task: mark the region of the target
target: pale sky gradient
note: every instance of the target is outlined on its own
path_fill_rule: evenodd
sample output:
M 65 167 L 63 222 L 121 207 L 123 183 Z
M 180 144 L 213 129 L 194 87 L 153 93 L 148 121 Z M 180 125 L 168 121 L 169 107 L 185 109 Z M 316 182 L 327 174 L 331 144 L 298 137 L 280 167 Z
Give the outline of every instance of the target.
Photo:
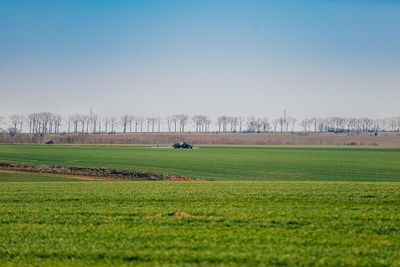
M 383 117 L 400 115 L 400 1 L 379 0 L 293 0 L 257 1 L 253 0 L 145 1 L 123 1 L 79 0 L 59 1 L 1 0 L 0 5 L 0 115 L 21 114 L 43 111 L 48 111 L 66 115 L 73 113 L 88 113 L 91 107 L 99 115 L 119 115 L 123 113 L 164 116 L 177 113 L 204 114 L 214 117 L 221 114 L 247 116 L 251 115 L 277 118 L 286 107 L 290 115 L 300 118 L 316 116 L 356 116 Z

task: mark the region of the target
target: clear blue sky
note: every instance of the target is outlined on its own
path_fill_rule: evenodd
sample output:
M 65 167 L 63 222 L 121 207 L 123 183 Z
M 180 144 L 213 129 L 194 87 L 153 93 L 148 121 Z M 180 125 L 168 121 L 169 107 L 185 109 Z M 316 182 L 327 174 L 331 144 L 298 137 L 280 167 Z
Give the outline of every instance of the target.
M 339 115 L 380 117 L 400 115 L 400 1 L 379 0 L 297 0 L 255 1 L 251 0 L 207 1 L 116 1 L 79 1 L 1 0 L 0 5 L 0 115 L 46 111 L 64 114 L 88 112 L 91 107 L 99 114 L 114 114 L 129 113 L 143 115 L 168 115 L 173 113 L 206 114 L 213 116 L 221 114 L 278 117 L 285 107 L 290 115 L 298 117 Z

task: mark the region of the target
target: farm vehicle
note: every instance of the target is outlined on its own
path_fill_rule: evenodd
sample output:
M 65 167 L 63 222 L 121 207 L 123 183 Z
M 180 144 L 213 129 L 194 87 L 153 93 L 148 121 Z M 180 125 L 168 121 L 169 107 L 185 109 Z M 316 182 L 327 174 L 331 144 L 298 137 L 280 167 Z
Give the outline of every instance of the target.
M 184 143 L 175 142 L 173 146 L 176 149 L 182 148 L 183 149 L 191 149 L 194 147 L 188 142 L 182 142 Z

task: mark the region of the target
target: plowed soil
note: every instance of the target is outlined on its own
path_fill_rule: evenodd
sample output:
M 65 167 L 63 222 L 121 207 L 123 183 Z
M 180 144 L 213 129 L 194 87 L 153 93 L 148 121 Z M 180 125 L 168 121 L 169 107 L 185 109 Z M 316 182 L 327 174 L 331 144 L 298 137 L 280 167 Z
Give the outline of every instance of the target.
M 137 171 L 112 169 L 100 168 L 84 167 L 62 166 L 37 165 L 31 164 L 26 164 L 11 162 L 4 161 L 0 161 L 0 170 L 4 170 L 24 172 L 46 173 L 78 176 L 87 178 L 91 177 L 96 178 L 108 178 L 108 180 L 138 180 L 181 181 L 188 181 L 201 180 L 199 179 L 194 179 L 189 177 L 172 175 Z

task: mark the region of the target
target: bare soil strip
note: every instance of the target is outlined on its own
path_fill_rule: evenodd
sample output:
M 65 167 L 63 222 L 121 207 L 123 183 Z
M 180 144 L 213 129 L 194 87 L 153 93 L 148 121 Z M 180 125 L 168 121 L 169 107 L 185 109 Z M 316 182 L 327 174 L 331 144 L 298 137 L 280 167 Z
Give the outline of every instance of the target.
M 108 180 L 143 180 L 166 181 L 192 181 L 205 180 L 203 179 L 197 179 L 184 176 L 180 176 L 147 172 L 127 170 L 110 169 L 102 168 L 84 167 L 62 166 L 39 165 L 0 161 L 0 170 L 41 173 L 56 174 L 78 176 L 88 180 L 92 178 L 95 180 L 101 179 Z

